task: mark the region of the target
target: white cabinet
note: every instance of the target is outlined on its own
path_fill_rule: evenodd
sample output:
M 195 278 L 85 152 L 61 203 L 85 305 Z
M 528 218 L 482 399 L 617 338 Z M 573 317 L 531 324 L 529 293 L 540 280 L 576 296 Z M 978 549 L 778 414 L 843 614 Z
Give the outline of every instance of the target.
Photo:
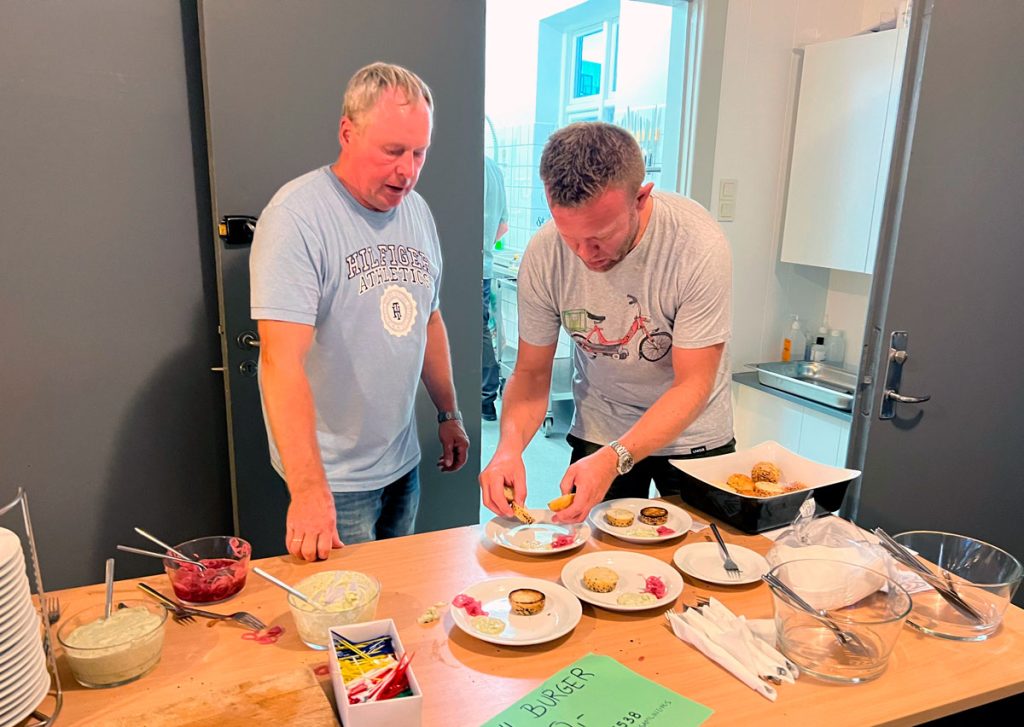
M 844 467 L 847 453 L 850 425 L 848 420 L 805 407 L 752 387 L 734 382 L 732 388 L 734 415 L 734 426 L 738 449 L 746 449 L 767 440 L 773 440 L 802 456 L 826 465 Z
M 892 148 L 892 140 L 902 72 L 905 32 L 890 30 L 810 45 L 804 49 L 781 253 L 781 261 L 868 273 L 873 269 Z

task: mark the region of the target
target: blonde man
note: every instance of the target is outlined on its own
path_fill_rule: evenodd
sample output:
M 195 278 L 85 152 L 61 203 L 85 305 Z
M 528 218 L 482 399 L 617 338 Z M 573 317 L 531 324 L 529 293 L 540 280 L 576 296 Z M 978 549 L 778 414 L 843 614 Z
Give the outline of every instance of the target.
M 431 137 L 433 101 L 429 87 L 415 74 L 394 64 L 374 63 L 358 71 L 347 85 L 338 136 L 341 149 L 336 161 L 289 182 L 276 193 L 258 220 L 251 258 L 251 316 L 258 321 L 261 343 L 260 384 L 273 466 L 286 481 L 291 500 L 287 515 L 287 552 L 308 560 L 327 558 L 332 547 L 413 533 L 419 498 L 418 468 L 420 453 L 414 415 L 415 392 L 420 379 L 439 411 L 440 469 L 453 472 L 465 463 L 469 443 L 456 404 L 446 329 L 438 307 L 442 262 L 435 225 L 427 204 L 413 189 L 424 164 Z
M 645 167 L 640 148 L 628 131 L 608 123 L 574 123 L 552 134 L 545 147 L 539 168 L 553 219 L 530 240 L 521 263 L 518 280 L 519 346 L 515 368 L 505 388 L 497 452 L 480 477 L 484 504 L 500 515 L 513 515 L 504 495 L 506 485 L 513 488 L 517 503 L 525 501 L 526 485 L 522 453 L 544 418 L 559 327 L 564 327 L 575 342 L 573 392 L 576 410 L 568 440 L 572 447 L 571 462 L 560 483 L 562 493 L 576 492 L 573 504 L 554 517 L 561 522 L 579 522 L 602 498 L 647 497 L 652 479 L 662 495 L 677 494 L 686 499 L 689 480 L 668 460 L 728 453 L 734 449 L 726 344 L 730 336 L 731 254 L 724 234 L 705 209 L 678 194 L 653 193 L 653 183 L 644 183 Z

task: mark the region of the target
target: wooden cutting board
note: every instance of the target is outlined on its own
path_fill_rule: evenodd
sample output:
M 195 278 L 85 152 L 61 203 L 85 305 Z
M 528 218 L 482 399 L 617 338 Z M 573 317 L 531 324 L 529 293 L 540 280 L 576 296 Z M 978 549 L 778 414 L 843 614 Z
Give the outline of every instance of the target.
M 145 713 L 120 718 L 110 723 L 122 727 L 222 727 L 262 725 L 288 725 L 292 727 L 318 727 L 339 725 L 334 708 L 311 669 L 304 668 L 254 681 L 241 682 L 225 690 L 195 695 L 168 704 L 156 705 Z

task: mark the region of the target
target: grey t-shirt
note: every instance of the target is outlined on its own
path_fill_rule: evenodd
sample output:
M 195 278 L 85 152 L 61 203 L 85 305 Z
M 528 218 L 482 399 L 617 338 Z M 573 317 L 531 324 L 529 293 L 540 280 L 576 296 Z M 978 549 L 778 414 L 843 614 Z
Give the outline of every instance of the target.
M 653 210 L 646 231 L 637 246 L 609 272 L 591 272 L 563 242 L 551 221 L 541 228 L 530 241 L 520 263 L 518 300 L 519 336 L 527 343 L 546 346 L 556 342 L 560 325 L 572 336 L 575 371 L 573 389 L 576 411 L 570 433 L 584 440 L 602 445 L 623 435 L 672 384 L 674 377 L 670 347 L 701 348 L 729 341 L 731 333 L 731 254 L 724 233 L 704 208 L 691 200 L 673 194 L 653 193 Z M 653 454 L 660 455 L 690 454 L 724 445 L 733 438 L 728 350 L 722 356 L 707 407 L 674 442 Z
M 435 225 L 426 202 L 413 191 L 397 207 L 387 212 L 370 211 L 355 200 L 327 166 L 290 181 L 276 193 L 259 218 L 250 258 L 252 318 L 293 322 L 315 326 L 315 335 L 305 366 L 315 403 L 317 436 L 327 478 L 332 491 L 366 491 L 384 487 L 416 466 L 420 457 L 414 414 L 416 393 L 424 359 L 427 319 L 438 306 L 442 260 Z M 272 464 L 284 476 L 280 457 L 268 425 Z

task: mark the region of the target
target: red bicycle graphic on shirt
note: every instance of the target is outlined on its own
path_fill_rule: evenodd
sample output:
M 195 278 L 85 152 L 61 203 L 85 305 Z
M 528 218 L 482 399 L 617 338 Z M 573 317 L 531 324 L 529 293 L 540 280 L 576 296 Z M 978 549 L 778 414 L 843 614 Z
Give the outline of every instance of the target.
M 657 328 L 648 328 L 649 318 L 643 314 L 636 297 L 627 294 L 628 305 L 636 307 L 637 311 L 631 326 L 623 337 L 616 339 L 607 339 L 600 325 L 607 317 L 595 315 L 586 310 L 566 311 L 563 315 L 568 321 L 574 315 L 594 322 L 589 331 L 572 332 L 571 336 L 578 346 L 593 359 L 600 355 L 625 361 L 629 354 L 628 344 L 639 331 L 643 333 L 639 346 L 639 358 L 653 362 L 662 359 L 671 349 L 671 334 L 661 331 Z M 577 329 L 584 328 L 580 324 Z

